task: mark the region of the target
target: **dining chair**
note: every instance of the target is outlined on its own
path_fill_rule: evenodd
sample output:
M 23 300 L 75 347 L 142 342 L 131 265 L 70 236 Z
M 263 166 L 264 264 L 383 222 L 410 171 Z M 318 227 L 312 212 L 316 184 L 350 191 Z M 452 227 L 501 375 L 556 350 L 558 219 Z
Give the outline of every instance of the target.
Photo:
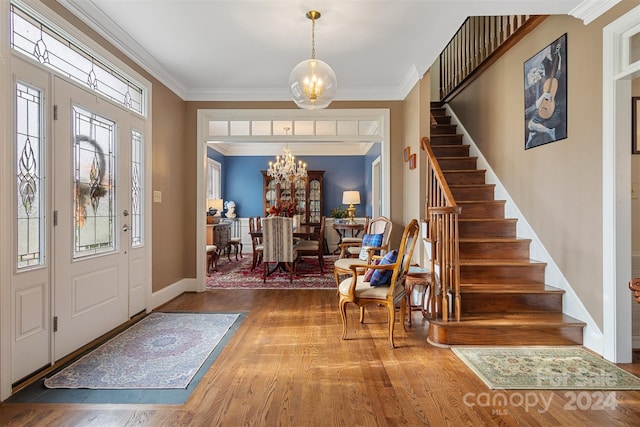
M 400 303 L 400 319 L 406 331 L 404 320 L 406 311 L 406 299 L 405 280 L 411 261 L 416 243 L 418 239 L 420 227 L 417 220 L 413 219 L 405 228 L 398 249 L 387 252 L 378 264 L 371 264 L 365 265 L 366 270 L 355 266 L 351 266 L 351 275 L 340 282 L 338 287 L 339 295 L 339 309 L 342 320 L 343 328 L 342 339 L 347 339 L 347 315 L 346 308 L 348 304 L 352 303 L 358 306 L 360 311 L 360 323 L 364 323 L 364 307 L 374 304 L 386 307 L 388 312 L 388 336 L 390 347 L 394 347 L 395 306 Z
M 342 250 L 339 259 L 334 262 L 334 277 L 337 285 L 341 282 L 342 276 L 351 274 L 351 265 L 362 266 L 370 263 L 374 255 L 383 255 L 388 250 L 391 233 L 393 226 L 392 222 L 384 216 L 380 216 L 370 221 L 363 237 L 364 244 L 361 242 L 341 243 Z M 350 251 L 356 254 L 354 258 L 350 256 Z M 367 242 L 372 242 L 375 241 L 372 245 Z
M 314 239 L 306 240 L 299 240 L 294 246 L 294 248 L 297 252 L 299 262 L 302 256 L 317 256 L 321 276 L 324 274 L 324 246 L 325 224 L 326 217 L 322 215 L 320 222 L 320 227 L 317 234 L 314 237 Z
M 294 264 L 297 258 L 297 253 L 293 246 L 293 218 L 275 216 L 262 219 L 263 237 L 263 254 L 262 258 L 263 268 L 263 282 L 266 282 L 266 278 L 269 274 L 268 267 L 270 263 L 277 263 L 272 272 L 276 269 L 284 267 L 289 271 L 290 283 L 292 283 L 295 266 Z
M 251 271 L 253 271 L 257 265 L 262 262 L 263 249 L 262 238 L 260 237 L 254 237 L 251 233 L 262 230 L 260 217 L 249 217 L 249 231 L 251 236 L 252 246 L 252 262 Z
M 353 236 L 343 236 L 341 242 L 341 243 L 356 244 L 360 244 L 362 241 L 362 236 L 355 237 Z M 363 231 L 364 229 L 363 235 L 367 233 L 369 228 L 369 224 L 371 219 L 368 215 L 365 217 L 365 221 L 363 227 Z

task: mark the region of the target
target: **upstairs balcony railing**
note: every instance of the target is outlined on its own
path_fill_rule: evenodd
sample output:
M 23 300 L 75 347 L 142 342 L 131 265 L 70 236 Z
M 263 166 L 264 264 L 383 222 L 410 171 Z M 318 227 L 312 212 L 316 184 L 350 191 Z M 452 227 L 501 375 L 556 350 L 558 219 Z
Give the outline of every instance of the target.
M 514 44 L 544 20 L 547 16 L 533 15 L 513 15 L 511 16 L 476 16 L 467 18 L 458 31 L 452 38 L 440 55 L 440 100 L 445 102 L 451 99 L 483 70 L 496 60 Z

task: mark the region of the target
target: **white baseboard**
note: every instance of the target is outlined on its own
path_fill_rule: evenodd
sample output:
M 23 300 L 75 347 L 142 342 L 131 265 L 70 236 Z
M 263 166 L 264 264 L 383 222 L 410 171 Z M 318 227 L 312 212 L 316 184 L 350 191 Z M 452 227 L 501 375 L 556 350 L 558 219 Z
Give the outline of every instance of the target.
M 186 278 L 165 287 L 158 291 L 152 293 L 152 310 L 164 304 L 182 294 L 182 293 L 194 290 L 196 285 L 196 278 Z

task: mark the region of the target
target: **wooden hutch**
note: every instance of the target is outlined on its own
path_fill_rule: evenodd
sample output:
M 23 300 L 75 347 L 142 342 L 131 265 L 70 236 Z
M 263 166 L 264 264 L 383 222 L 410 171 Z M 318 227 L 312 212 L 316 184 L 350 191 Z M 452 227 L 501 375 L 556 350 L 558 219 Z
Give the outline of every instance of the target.
M 307 171 L 307 179 L 305 180 L 292 183 L 288 186 L 282 186 L 276 183 L 272 178 L 268 176 L 267 171 L 263 170 L 263 213 L 266 216 L 270 207 L 282 202 L 295 200 L 301 210 L 301 223 L 315 226 L 319 226 L 323 211 L 323 181 L 324 171 Z

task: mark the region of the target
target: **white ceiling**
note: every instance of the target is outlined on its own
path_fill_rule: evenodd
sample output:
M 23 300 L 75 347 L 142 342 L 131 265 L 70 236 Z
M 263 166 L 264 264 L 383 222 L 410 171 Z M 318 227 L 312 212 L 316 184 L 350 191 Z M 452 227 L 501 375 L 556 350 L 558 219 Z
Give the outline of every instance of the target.
M 435 60 L 442 49 L 467 16 L 480 15 L 541 14 L 572 14 L 588 21 L 590 15 L 600 14 L 618 1 L 576 0 L 326 0 L 307 1 L 302 0 L 57 0 L 63 5 L 128 55 L 185 100 L 244 101 L 290 100 L 287 85 L 289 74 L 296 64 L 311 56 L 311 21 L 304 16 L 307 10 L 318 9 L 323 15 L 316 23 L 316 57 L 330 64 L 338 77 L 338 92 L 336 100 L 402 100 Z

